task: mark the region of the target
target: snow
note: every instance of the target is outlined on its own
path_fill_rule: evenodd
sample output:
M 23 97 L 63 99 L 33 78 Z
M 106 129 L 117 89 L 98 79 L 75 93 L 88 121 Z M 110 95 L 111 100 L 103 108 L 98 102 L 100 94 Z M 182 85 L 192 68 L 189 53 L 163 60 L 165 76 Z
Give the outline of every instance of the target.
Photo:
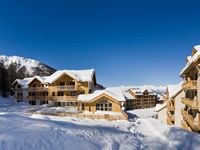
M 133 114 L 138 117 L 141 118 L 146 118 L 150 117 L 150 118 L 156 115 L 155 111 L 154 113 L 154 108 L 148 108 L 146 109 L 138 109 L 127 111 L 127 113 L 132 114 Z
M 160 92 L 165 93 L 166 89 L 166 86 L 161 86 L 147 85 L 144 85 L 140 86 L 135 86 L 133 87 L 139 90 L 142 92 L 144 92 L 146 90 L 156 92 L 156 91 Z
M 83 111 L 83 114 L 90 114 L 103 115 L 107 114 L 112 115 L 124 115 L 120 112 L 116 112 L 108 111 L 99 111 L 93 112 L 87 111 Z
M 45 82 L 47 83 L 51 83 L 64 74 L 66 74 L 73 78 L 73 79 L 83 82 L 88 82 L 92 81 L 94 73 L 95 73 L 95 70 L 94 69 L 91 69 L 87 70 L 61 70 L 57 71 L 46 79 Z
M 180 76 L 183 75 L 183 74 L 193 63 L 194 62 L 199 58 L 200 54 L 200 45 L 196 45 L 198 46 L 194 46 L 194 49 L 198 51 L 193 55 L 195 56 L 192 56 L 188 57 L 188 61 L 185 67 L 181 70 L 180 75 Z
M 105 94 L 121 102 L 124 102 L 125 100 L 124 94 L 123 93 L 121 87 L 109 87 L 103 90 L 97 90 L 95 91 L 91 94 L 83 94 L 78 96 L 78 101 L 87 102 L 88 102 L 99 96 L 103 94 Z
M 154 109 L 155 112 L 159 112 L 161 110 L 166 107 L 166 103 L 162 103 L 164 104 L 157 104 L 155 108 Z
M 147 85 L 143 85 L 141 86 L 121 86 L 124 91 L 132 90 L 134 92 L 139 95 L 143 95 L 141 94 L 146 90 L 147 90 L 151 93 L 149 94 L 156 95 L 162 100 L 163 100 L 163 97 L 166 93 L 166 86 L 161 86 Z
M 31 114 L 26 112 L 39 108 L 39 106 L 33 106 L 23 103 L 16 104 L 11 98 L 7 99 L 0 98 L 0 149 L 5 150 L 33 150 L 37 149 L 44 150 L 60 150 L 67 149 L 74 150 L 78 149 L 107 150 L 125 150 L 134 149 L 141 150 L 145 149 L 156 150 L 169 150 L 173 149 L 178 150 L 178 149 L 185 150 L 198 150 L 200 145 L 200 136 L 197 134 L 189 132 L 180 128 L 167 126 L 162 124 L 157 120 L 151 117 L 155 114 L 154 109 L 145 109 L 130 111 L 129 113 L 130 117 L 130 121 L 114 121 L 96 120 L 67 117 L 62 117 Z M 40 106 L 42 108 L 46 106 Z
M 17 83 L 22 86 L 23 89 L 28 88 L 28 83 L 29 85 L 30 81 L 32 81 L 34 77 L 29 77 L 31 78 L 17 79 L 12 83 L 13 86 L 16 82 Z
M 77 113 L 78 111 L 76 109 L 72 108 L 68 109 L 63 107 L 45 107 L 41 109 L 35 112 L 38 113 L 63 113 L 61 112 L 68 113 Z
M 130 91 L 130 87 L 121 86 L 122 91 L 126 99 L 133 100 L 131 99 L 136 99 L 131 93 L 130 95 L 129 89 Z
M 18 67 L 18 71 L 19 70 L 23 67 L 26 67 L 28 73 L 32 74 L 34 72 L 33 68 L 38 67 L 40 64 L 40 62 L 35 60 L 21 57 L 15 56 L 9 56 L 1 55 L 0 58 L 0 62 L 2 62 L 6 68 L 12 63 L 17 63 Z
M 182 90 L 182 86 L 183 82 L 178 83 L 180 84 L 168 85 L 167 87 L 168 93 L 170 98 L 171 98 L 176 95 L 176 94 Z
M 49 77 L 45 77 L 35 76 L 29 80 L 26 84 L 28 85 L 29 84 L 34 80 L 36 79 L 42 83 L 44 83 L 44 81 L 47 80 L 45 79 Z

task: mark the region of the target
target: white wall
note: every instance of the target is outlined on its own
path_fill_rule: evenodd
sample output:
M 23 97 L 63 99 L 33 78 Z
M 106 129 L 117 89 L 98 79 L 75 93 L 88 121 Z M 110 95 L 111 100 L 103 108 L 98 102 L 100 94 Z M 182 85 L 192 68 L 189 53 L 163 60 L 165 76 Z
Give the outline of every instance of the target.
M 167 120 L 166 122 L 167 117 L 167 113 L 165 112 L 167 112 L 167 108 L 165 106 L 163 109 L 158 112 L 158 120 L 160 120 L 163 124 L 167 124 Z
M 184 104 L 181 103 L 181 98 L 184 97 L 185 97 L 185 93 L 183 90 L 182 92 L 178 94 L 175 98 L 175 126 L 177 127 L 181 127 L 181 122 L 183 119 L 182 115 L 181 114 L 181 109 L 184 108 Z

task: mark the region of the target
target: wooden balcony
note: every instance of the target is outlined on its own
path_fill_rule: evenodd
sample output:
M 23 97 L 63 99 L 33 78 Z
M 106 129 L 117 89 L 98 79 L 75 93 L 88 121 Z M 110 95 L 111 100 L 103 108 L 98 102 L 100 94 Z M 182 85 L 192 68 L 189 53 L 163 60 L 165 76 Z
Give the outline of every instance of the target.
M 167 124 L 169 125 L 173 125 L 174 123 L 168 116 L 167 118 Z
M 191 80 L 189 81 L 185 81 L 182 86 L 183 90 L 190 90 L 188 89 L 193 90 L 197 90 L 197 80 Z
M 75 102 L 78 98 L 78 96 L 51 96 L 50 95 L 49 100 L 54 101 L 62 101 L 73 100 L 71 101 L 75 100 Z
M 42 87 L 30 87 L 29 86 L 28 91 L 35 92 L 39 92 L 48 91 L 48 88 Z
M 30 100 L 39 100 L 54 101 L 71 101 L 69 100 L 76 101 L 78 98 L 78 96 L 28 96 L 27 99 Z
M 187 124 L 192 130 L 192 131 L 196 132 L 200 131 L 200 121 L 195 121 L 193 117 L 194 116 L 189 115 L 187 111 L 184 111 L 182 108 L 181 113 L 183 116 L 183 117 Z
M 54 86 L 53 88 L 57 91 L 76 91 L 77 90 L 77 86 L 73 85 L 67 85 L 63 86 Z
M 30 100 L 43 100 L 47 101 L 48 100 L 48 96 L 27 96 L 27 99 Z
M 174 114 L 173 114 L 169 111 L 167 111 L 167 117 L 172 121 L 170 122 L 174 122 L 175 121 L 175 117 Z
M 172 103 L 171 101 L 169 102 L 167 102 L 167 108 L 169 111 L 174 112 L 175 111 L 175 107 Z
M 189 131 L 193 131 L 192 130 L 185 120 L 182 120 L 181 123 L 181 127 Z
M 183 117 L 189 114 L 188 113 L 188 112 L 183 109 L 181 109 L 181 113 Z
M 197 110 L 199 109 L 199 101 L 197 100 L 192 100 L 188 98 L 183 98 L 182 97 L 181 102 L 186 105 L 192 109 Z

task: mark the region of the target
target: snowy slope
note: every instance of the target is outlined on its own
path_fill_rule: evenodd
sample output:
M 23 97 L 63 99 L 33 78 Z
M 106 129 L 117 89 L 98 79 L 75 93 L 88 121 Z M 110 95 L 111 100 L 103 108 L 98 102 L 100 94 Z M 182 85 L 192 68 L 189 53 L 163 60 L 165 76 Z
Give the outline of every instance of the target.
M 74 150 L 78 149 L 87 150 L 101 150 L 99 149 L 108 150 L 119 150 L 117 149 L 126 150 L 134 149 L 140 150 L 144 149 L 157 150 L 179 150 L 177 149 L 186 150 L 198 150 L 200 145 L 200 135 L 185 131 L 180 128 L 176 128 L 163 125 L 157 120 L 152 118 L 148 118 L 149 114 L 153 114 L 153 109 L 143 111 L 143 110 L 132 111 L 132 114 L 141 118 L 133 118 L 128 121 L 120 121 L 112 122 L 101 120 L 95 120 L 66 117 L 61 117 L 37 115 L 33 115 L 26 113 L 27 111 L 38 108 L 40 106 L 32 106 L 25 104 L 14 104 L 11 99 L 7 100 L 0 97 L 0 149 L 5 150 L 33 150 L 37 149 L 44 150 L 60 150 L 67 149 Z
M 11 64 L 15 64 L 17 66 L 16 69 L 17 72 L 21 70 L 25 71 L 25 72 L 30 75 L 34 75 L 38 74 L 37 75 L 41 74 L 41 72 L 45 75 L 49 75 L 53 73 L 54 71 L 55 73 L 55 69 L 52 68 L 47 65 L 44 64 L 38 61 L 31 59 L 22 57 L 14 56 L 10 56 L 0 55 L 0 64 L 4 64 L 2 65 L 7 69 Z

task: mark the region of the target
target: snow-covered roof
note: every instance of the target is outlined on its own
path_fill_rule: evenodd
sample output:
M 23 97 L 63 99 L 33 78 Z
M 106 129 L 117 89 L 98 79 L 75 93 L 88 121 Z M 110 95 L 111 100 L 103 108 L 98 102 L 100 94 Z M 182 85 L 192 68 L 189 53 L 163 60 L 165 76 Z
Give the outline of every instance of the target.
M 17 79 L 15 80 L 12 85 L 14 85 L 16 82 L 22 86 L 22 88 L 28 88 L 28 84 L 33 78 L 34 77 L 29 77 L 31 78 Z
M 109 87 L 103 90 L 97 90 L 90 94 L 83 94 L 78 96 L 78 101 L 87 102 L 88 102 L 103 94 L 105 94 L 111 97 L 120 102 L 126 101 L 125 100 L 125 99 L 122 89 L 119 87 Z
M 158 97 L 158 101 L 164 101 L 164 95 L 157 94 L 159 95 L 157 95 Z
M 47 78 L 46 78 L 45 82 L 47 83 L 51 83 L 55 81 L 57 79 L 64 74 L 66 74 L 70 76 L 72 78 L 76 80 L 84 82 L 88 82 L 92 81 L 94 73 L 95 73 L 95 70 L 94 69 L 91 69 L 87 70 L 61 70 L 57 71 L 53 74 L 51 75 Z
M 162 103 L 164 104 L 157 104 L 155 108 L 154 109 L 155 112 L 159 112 L 161 110 L 166 107 L 166 103 Z
M 181 71 L 180 76 L 183 75 L 184 72 L 197 60 L 200 56 L 200 45 L 196 45 L 198 46 L 194 46 L 194 50 L 198 51 L 193 55 L 195 56 L 188 56 L 187 59 L 188 61 L 186 65 Z
M 28 78 L 20 79 L 16 79 L 13 83 L 13 84 L 17 82 L 18 83 L 24 88 L 27 88 L 30 83 L 35 79 L 39 80 L 40 82 L 45 84 L 47 83 L 51 83 L 64 74 L 66 74 L 73 78 L 73 79 L 84 82 L 89 82 L 93 80 L 93 78 L 95 71 L 94 69 L 89 69 L 91 70 L 61 70 L 57 71 L 53 74 L 49 76 L 44 77 L 36 76 Z
M 130 92 L 130 88 L 129 87 L 121 86 L 122 91 L 126 99 L 133 100 L 131 99 L 136 99 L 135 96 L 133 96 Z
M 34 80 L 36 79 L 42 83 L 44 83 L 44 81 L 49 77 L 45 77 L 35 76 L 30 80 L 29 81 L 27 84 L 29 84 Z
M 180 84 L 172 85 L 168 85 L 167 88 L 169 96 L 169 98 L 171 98 L 176 95 L 176 94 L 182 90 L 182 86 L 183 82 L 178 83 Z

